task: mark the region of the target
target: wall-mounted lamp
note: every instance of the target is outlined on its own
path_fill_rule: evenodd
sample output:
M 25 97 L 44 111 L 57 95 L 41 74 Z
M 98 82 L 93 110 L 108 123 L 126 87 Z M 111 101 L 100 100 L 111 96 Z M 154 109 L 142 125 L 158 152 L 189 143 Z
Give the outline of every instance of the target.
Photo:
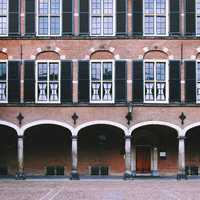
M 79 117 L 76 113 L 76 111 L 72 116 L 73 122 L 74 120 L 74 125 L 76 125 L 76 123 Z
M 20 127 L 22 123 L 22 122 L 24 118 L 24 117 L 20 112 L 17 117 L 16 117 L 18 121 L 19 125 Z
M 183 111 L 179 117 L 180 121 L 181 119 L 181 124 L 184 125 L 184 122 L 186 118 L 185 113 L 184 115 Z
M 128 106 L 128 112 L 126 116 L 125 117 L 127 120 L 127 124 L 130 125 L 130 121 L 132 121 L 132 112 L 133 108 L 131 103 L 129 101 Z

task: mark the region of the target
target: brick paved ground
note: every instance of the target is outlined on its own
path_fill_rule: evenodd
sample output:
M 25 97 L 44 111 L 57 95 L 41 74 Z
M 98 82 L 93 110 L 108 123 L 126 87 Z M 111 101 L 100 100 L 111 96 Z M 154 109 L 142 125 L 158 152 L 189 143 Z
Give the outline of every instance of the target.
M 43 181 L 35 180 L 18 181 L 10 180 L 0 180 L 0 200 L 161 200 L 200 200 L 200 180 L 189 180 L 185 181 L 167 180 L 136 180 L 132 181 L 112 180 L 83 180 L 79 181 L 57 180 L 41 180 Z

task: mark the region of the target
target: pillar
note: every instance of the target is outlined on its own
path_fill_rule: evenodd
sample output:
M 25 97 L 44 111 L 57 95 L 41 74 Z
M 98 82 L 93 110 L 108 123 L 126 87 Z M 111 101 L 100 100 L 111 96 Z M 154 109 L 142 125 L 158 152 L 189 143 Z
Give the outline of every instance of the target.
M 77 151 L 77 145 L 78 137 L 76 136 L 72 136 L 72 168 L 71 175 L 70 179 L 73 180 L 79 180 L 78 167 Z
M 131 171 L 131 136 L 125 136 L 125 169 L 124 178 L 125 180 L 128 179 L 132 178 Z
M 159 175 L 158 170 L 158 151 L 157 147 L 154 147 L 151 152 L 152 154 L 152 160 L 151 175 L 154 176 L 158 176 Z
M 18 146 L 17 144 L 18 152 L 18 170 L 16 174 L 16 179 L 20 180 L 24 180 L 25 179 L 24 170 L 24 141 L 23 136 L 18 136 Z
M 184 178 L 186 178 L 185 167 L 185 137 L 181 136 L 177 139 L 179 139 L 178 150 L 178 171 L 177 178 L 178 180 Z

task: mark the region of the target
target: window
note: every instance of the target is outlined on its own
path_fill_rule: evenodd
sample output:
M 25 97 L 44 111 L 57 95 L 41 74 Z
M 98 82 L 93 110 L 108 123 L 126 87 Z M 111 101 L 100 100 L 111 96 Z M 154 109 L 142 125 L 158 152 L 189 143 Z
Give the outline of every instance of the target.
M 115 35 L 115 0 L 90 0 L 90 34 L 93 36 L 111 36 Z
M 152 35 L 164 36 L 168 34 L 168 5 L 167 0 L 144 0 L 144 26 L 144 34 L 154 36 Z
M 196 99 L 197 103 L 200 103 L 200 62 L 198 61 L 196 65 L 197 66 L 196 69 Z
M 5 61 L 1 61 L 0 64 L 0 103 L 7 103 L 8 97 L 8 68 L 7 61 L 3 62 Z
M 167 103 L 168 101 L 168 63 L 165 61 L 145 61 L 144 66 L 144 102 L 147 103 Z
M 61 35 L 61 0 L 38 0 L 37 3 L 37 35 L 42 36 L 49 36 L 47 35 L 53 36 L 57 36 Z
M 90 64 L 90 102 L 93 103 L 114 103 L 114 62 L 112 61 L 92 61 Z
M 199 35 L 200 35 L 200 0 L 196 0 L 196 34 Z
M 39 61 L 37 62 L 36 75 L 36 99 L 37 103 L 60 103 L 60 62 L 58 61 Z
M 0 34 L 1 36 L 5 36 L 8 35 L 8 0 L 0 0 Z

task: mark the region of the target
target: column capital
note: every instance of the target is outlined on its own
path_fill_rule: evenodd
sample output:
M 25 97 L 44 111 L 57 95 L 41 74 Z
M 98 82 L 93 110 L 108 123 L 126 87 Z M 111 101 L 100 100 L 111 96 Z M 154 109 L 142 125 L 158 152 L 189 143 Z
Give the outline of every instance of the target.
M 24 139 L 24 136 L 22 135 L 18 135 L 18 139 Z
M 77 140 L 78 138 L 78 136 L 76 136 L 72 135 L 71 138 L 73 140 Z
M 180 140 L 185 140 L 186 138 L 186 136 L 178 136 L 177 138 Z
M 126 139 L 132 139 L 132 136 L 131 135 L 127 135 L 123 137 Z

